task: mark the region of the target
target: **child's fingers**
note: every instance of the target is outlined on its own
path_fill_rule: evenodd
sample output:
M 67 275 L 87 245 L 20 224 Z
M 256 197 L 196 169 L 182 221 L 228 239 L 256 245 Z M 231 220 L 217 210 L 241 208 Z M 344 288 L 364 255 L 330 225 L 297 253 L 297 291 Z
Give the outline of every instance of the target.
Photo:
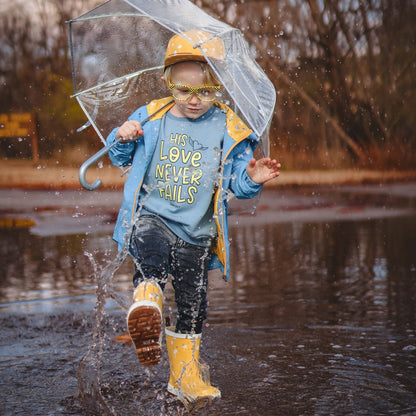
M 141 127 L 141 124 L 137 121 L 132 120 L 125 122 L 119 129 L 117 133 L 117 137 L 121 139 L 123 141 L 127 141 L 134 140 L 143 135 L 144 133 Z

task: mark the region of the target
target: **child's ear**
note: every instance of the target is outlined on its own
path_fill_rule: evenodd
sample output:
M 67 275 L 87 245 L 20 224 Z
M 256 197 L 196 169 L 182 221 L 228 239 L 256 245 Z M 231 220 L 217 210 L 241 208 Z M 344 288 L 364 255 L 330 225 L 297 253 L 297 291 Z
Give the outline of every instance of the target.
M 162 75 L 161 80 L 167 87 L 169 87 L 168 84 L 168 83 L 164 76 L 163 77 Z

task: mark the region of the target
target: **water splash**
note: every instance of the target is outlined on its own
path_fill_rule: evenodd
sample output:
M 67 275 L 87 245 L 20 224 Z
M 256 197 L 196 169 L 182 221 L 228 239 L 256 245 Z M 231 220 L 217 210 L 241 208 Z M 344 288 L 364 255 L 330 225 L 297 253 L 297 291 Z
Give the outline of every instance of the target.
M 104 325 L 106 321 L 106 316 L 105 307 L 107 298 L 111 296 L 124 310 L 128 306 L 123 298 L 113 288 L 111 282 L 115 273 L 127 255 L 127 250 L 121 250 L 115 259 L 106 266 L 102 267 L 97 264 L 92 253 L 85 252 L 93 267 L 93 276 L 96 286 L 96 293 L 97 299 L 94 311 L 94 321 L 92 338 L 92 342 L 87 353 L 84 356 L 79 364 L 77 373 L 78 383 L 78 397 L 88 410 L 96 411 L 103 415 L 117 415 L 116 411 L 108 402 L 104 396 L 102 390 L 102 383 L 101 370 L 103 358 L 103 351 L 105 343 L 105 332 Z

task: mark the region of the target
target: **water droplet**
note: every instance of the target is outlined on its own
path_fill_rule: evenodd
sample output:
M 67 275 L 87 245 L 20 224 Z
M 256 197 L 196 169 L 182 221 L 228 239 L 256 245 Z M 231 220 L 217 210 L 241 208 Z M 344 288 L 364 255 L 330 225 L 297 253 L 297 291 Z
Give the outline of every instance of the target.
M 407 345 L 409 346 L 405 346 L 403 349 L 403 351 L 414 351 L 416 350 L 416 346 L 412 345 Z

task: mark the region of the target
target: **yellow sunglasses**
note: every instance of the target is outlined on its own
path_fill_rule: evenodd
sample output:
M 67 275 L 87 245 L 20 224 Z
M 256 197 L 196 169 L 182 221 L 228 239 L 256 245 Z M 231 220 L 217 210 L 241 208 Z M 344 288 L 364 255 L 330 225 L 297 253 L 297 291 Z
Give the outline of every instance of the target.
M 204 102 L 210 102 L 215 100 L 222 86 L 208 86 L 194 87 L 182 84 L 174 84 L 169 81 L 169 88 L 171 91 L 173 98 L 179 101 L 185 101 L 189 99 L 193 95 L 191 94 L 196 94 L 199 99 Z

